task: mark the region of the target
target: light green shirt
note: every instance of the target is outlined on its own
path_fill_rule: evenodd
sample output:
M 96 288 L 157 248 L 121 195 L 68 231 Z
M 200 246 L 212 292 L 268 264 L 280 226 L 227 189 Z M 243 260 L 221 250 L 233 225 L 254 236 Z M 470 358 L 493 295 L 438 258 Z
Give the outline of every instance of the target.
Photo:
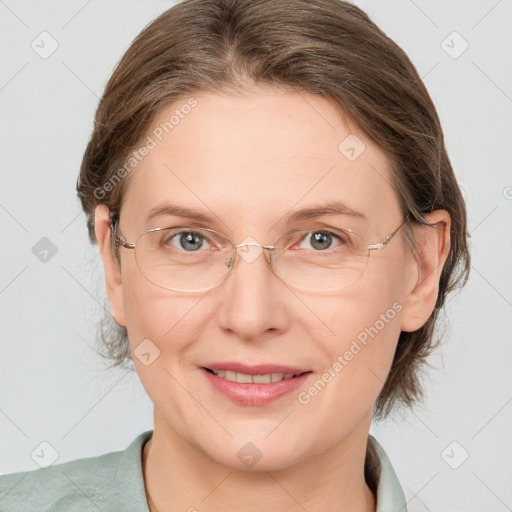
M 79 459 L 26 472 L 21 472 L 0 476 L 0 512 L 149 512 L 142 473 L 142 450 L 145 443 L 152 435 L 153 430 L 141 433 L 124 451 L 112 452 L 100 456 Z M 374 465 L 380 466 L 380 476 L 377 469 L 370 470 L 376 486 L 377 512 L 407 512 L 406 501 L 400 484 L 388 458 L 382 447 L 373 436 L 369 433 L 367 461 L 372 460 Z

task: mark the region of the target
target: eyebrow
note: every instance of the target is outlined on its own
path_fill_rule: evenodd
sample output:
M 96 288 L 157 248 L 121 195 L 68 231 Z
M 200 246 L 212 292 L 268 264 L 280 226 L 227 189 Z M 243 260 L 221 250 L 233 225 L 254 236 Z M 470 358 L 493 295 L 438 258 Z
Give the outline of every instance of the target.
M 303 208 L 286 214 L 281 220 L 285 225 L 289 225 L 295 222 L 308 220 L 327 215 L 344 215 L 368 221 L 366 215 L 349 207 L 338 201 L 332 201 L 325 204 Z M 154 207 L 145 215 L 144 220 L 147 223 L 159 215 L 170 215 L 193 219 L 197 221 L 206 223 L 212 222 L 214 215 L 191 209 L 175 204 L 165 203 Z
M 344 215 L 362 219 L 363 220 L 368 220 L 364 214 L 349 207 L 338 201 L 333 201 L 328 203 L 317 206 L 308 207 L 297 211 L 293 211 L 284 216 L 283 220 L 286 225 L 291 224 L 292 222 L 308 220 L 327 215 Z

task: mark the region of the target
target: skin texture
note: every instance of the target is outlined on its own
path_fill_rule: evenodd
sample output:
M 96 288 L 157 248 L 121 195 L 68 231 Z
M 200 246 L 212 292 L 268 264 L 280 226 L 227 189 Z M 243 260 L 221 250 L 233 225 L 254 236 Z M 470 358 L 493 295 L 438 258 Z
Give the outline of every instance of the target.
M 263 254 L 250 264 L 239 258 L 232 273 L 215 289 L 201 293 L 169 292 L 150 283 L 138 270 L 133 251 L 121 248 L 121 265 L 118 269 L 109 252 L 110 234 L 107 208 L 99 205 L 95 213 L 95 227 L 104 266 L 107 292 L 117 324 L 127 326 L 132 351 L 145 339 L 150 339 L 161 353 L 148 367 L 134 357 L 135 368 L 154 406 L 154 433 L 143 454 L 146 489 L 152 512 L 176 510 L 223 511 L 236 505 L 236 510 L 315 511 L 326 510 L 375 511 L 375 499 L 364 479 L 364 461 L 373 405 L 386 379 L 401 330 L 415 331 L 428 319 L 435 305 L 440 274 L 449 250 L 450 215 L 442 209 L 426 217 L 440 228 L 414 226 L 419 252 L 414 256 L 400 230 L 385 249 L 371 253 L 366 270 L 357 283 L 340 291 L 320 294 L 294 290 L 272 274 Z M 198 93 L 194 96 L 199 104 L 134 168 L 120 214 L 120 229 L 128 242 L 134 243 L 138 235 L 151 228 L 192 223 L 186 218 L 162 216 L 145 225 L 142 215 L 164 199 L 211 214 L 213 222 L 202 226 L 217 229 L 239 244 L 248 236 L 269 245 L 285 230 L 281 218 L 291 210 L 338 200 L 368 216 L 367 223 L 344 216 L 325 216 L 286 228 L 344 226 L 366 233 L 370 243 L 379 243 L 403 221 L 396 194 L 392 188 L 389 164 L 383 153 L 356 126 L 340 116 L 326 99 L 314 95 L 260 87 L 241 94 Z M 210 360 L 285 364 L 313 371 L 300 391 L 308 388 L 343 354 L 361 331 L 375 323 L 396 302 L 402 308 L 308 405 L 299 403 L 295 391 L 267 406 L 239 406 L 213 390 L 198 368 Z M 352 163 L 337 148 L 351 132 L 364 142 L 366 150 Z M 236 454 L 249 441 L 263 454 L 255 466 L 247 468 Z M 148 133 L 180 106 L 176 103 L 159 112 Z

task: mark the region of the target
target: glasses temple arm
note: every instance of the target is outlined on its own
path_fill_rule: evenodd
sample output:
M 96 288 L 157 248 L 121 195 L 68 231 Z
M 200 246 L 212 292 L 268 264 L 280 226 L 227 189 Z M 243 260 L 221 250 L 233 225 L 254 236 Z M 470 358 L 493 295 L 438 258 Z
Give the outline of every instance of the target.
M 405 217 L 401 224 L 391 233 L 384 239 L 381 243 L 368 245 L 368 250 L 379 250 L 385 247 L 399 230 L 407 221 L 409 217 L 409 212 Z
M 110 217 L 110 222 L 112 241 L 112 247 L 114 250 L 116 241 L 120 243 L 124 247 L 128 249 L 135 249 L 135 244 L 128 243 L 124 237 L 119 231 L 118 226 L 118 216 L 113 213 Z

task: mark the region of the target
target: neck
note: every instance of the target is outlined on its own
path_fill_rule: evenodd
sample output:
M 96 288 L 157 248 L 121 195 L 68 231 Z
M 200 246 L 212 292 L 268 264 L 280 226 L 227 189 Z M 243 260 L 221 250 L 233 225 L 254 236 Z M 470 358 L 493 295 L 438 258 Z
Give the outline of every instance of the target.
M 155 409 L 155 424 L 152 438 L 145 444 L 142 456 L 142 466 L 150 512 L 198 511 L 218 512 L 233 508 L 253 512 L 270 509 L 276 512 L 287 512 L 305 510 L 312 512 L 333 510 L 347 512 L 376 512 L 376 498 L 364 479 L 364 468 L 369 422 L 366 429 L 355 431 L 330 450 L 306 459 L 289 467 L 273 471 L 242 471 L 219 464 L 202 451 L 177 435 Z

